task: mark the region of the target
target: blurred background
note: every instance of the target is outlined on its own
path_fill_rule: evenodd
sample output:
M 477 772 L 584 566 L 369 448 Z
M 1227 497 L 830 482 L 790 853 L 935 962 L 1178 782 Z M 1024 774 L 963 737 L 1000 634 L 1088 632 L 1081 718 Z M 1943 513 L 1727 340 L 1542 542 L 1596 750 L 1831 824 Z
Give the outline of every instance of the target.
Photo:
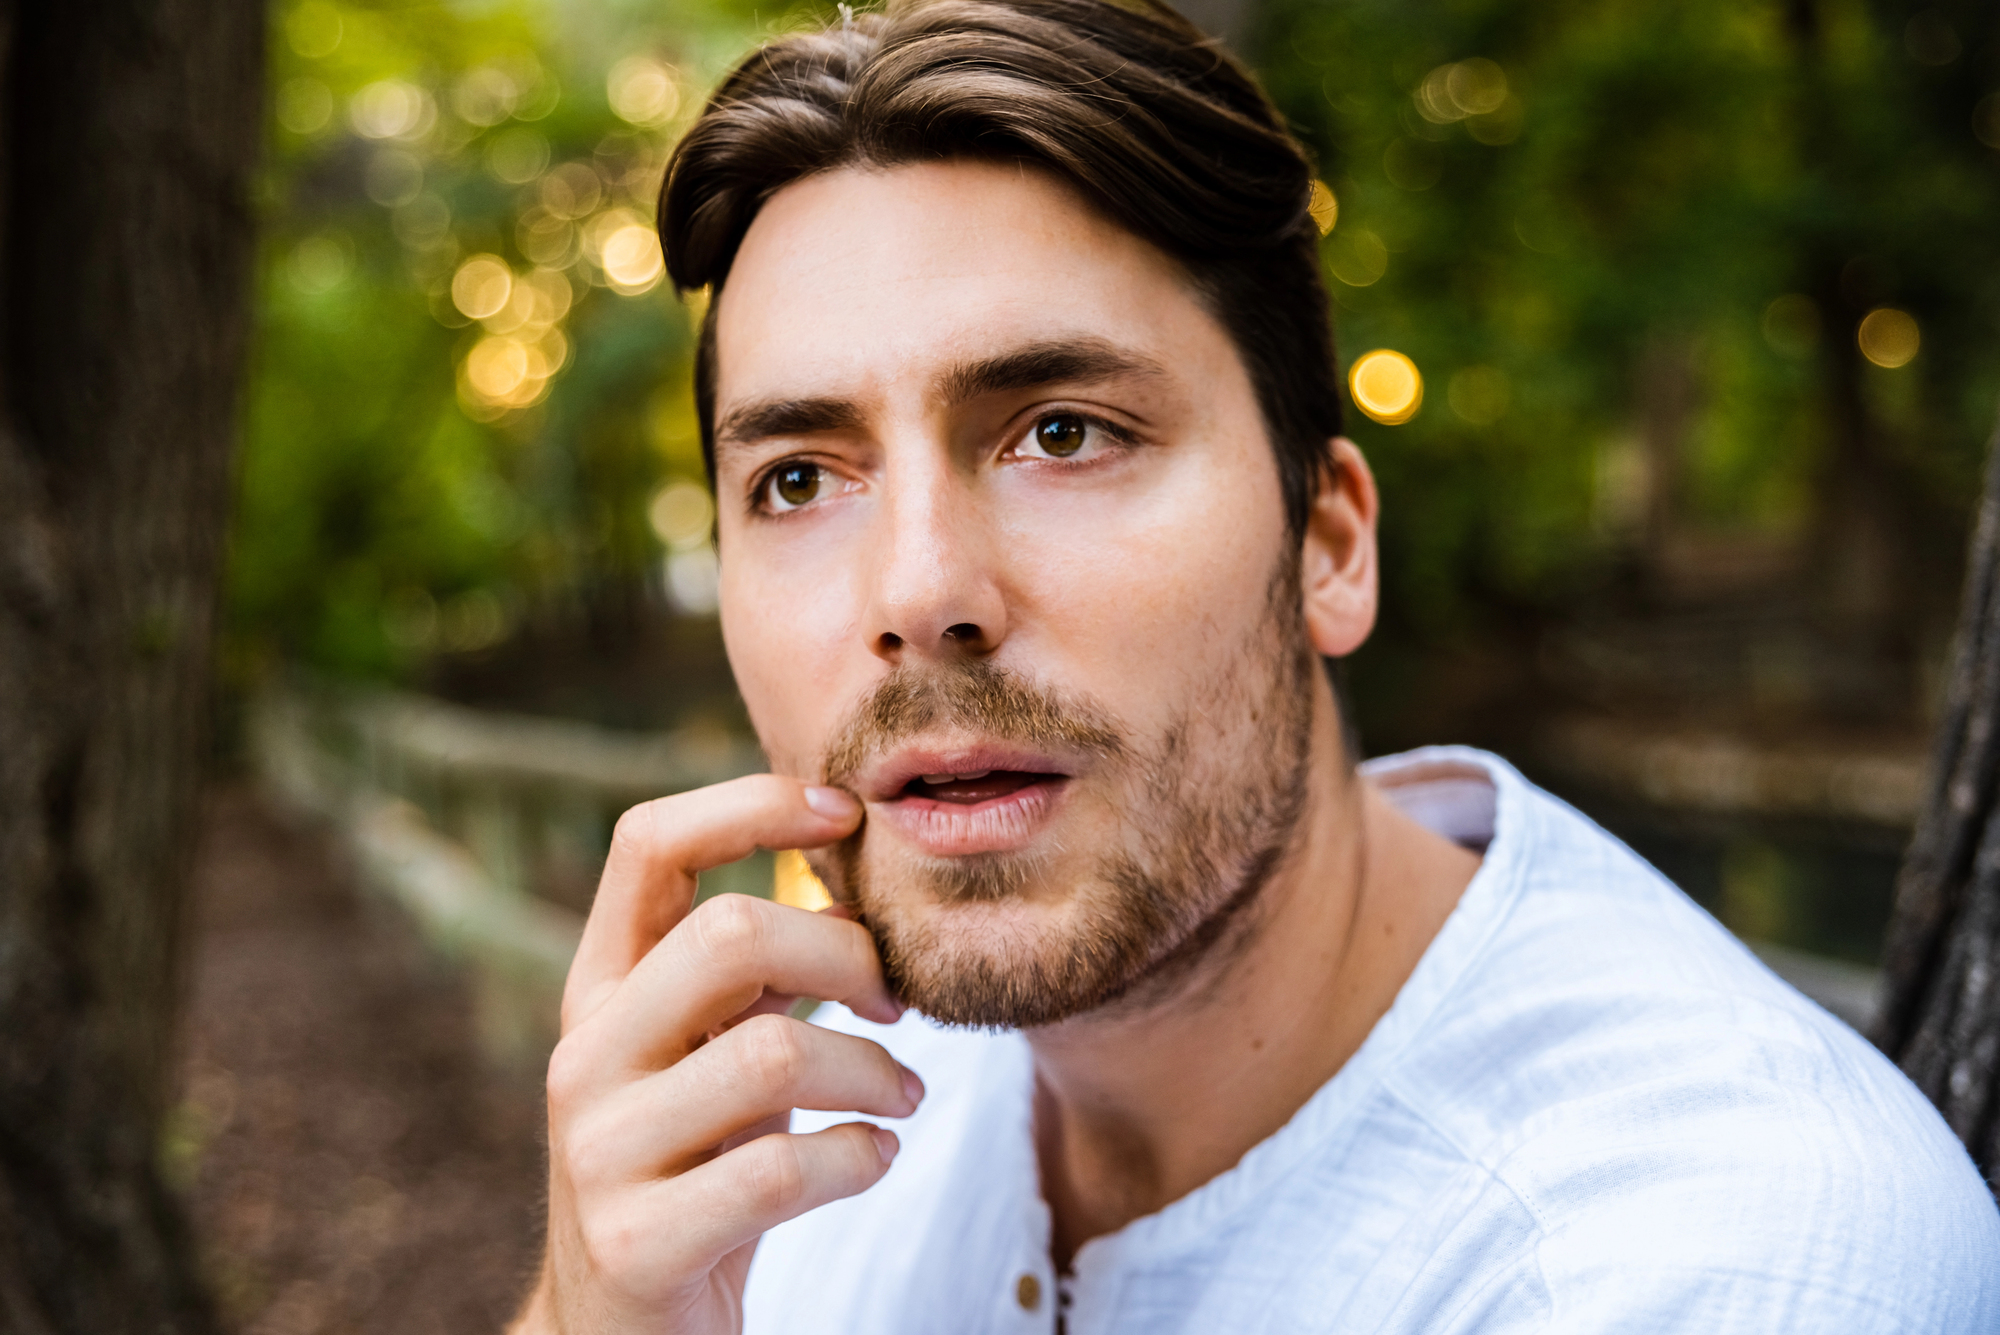
M 229 1310 L 245 1330 L 494 1330 L 515 1301 L 539 1243 L 539 1085 L 553 996 L 616 811 L 645 797 L 759 767 L 715 624 L 715 560 L 689 380 L 695 313 L 665 288 L 651 212 L 667 152 L 723 71 L 757 41 L 823 14 L 738 0 L 303 0 L 274 7 L 256 342 L 247 390 L 224 657 L 229 782 L 214 801 L 201 873 L 203 930 L 187 1088 L 173 1143 Z M 1384 621 L 1346 670 L 1369 752 L 1451 740 L 1492 746 L 1625 837 L 1734 928 L 1856 1018 L 1865 1011 L 1897 858 L 1922 796 L 1928 735 L 1947 665 L 1964 548 L 2000 384 L 2000 9 L 1866 0 L 1211 0 L 1189 12 L 1249 58 L 1322 166 L 1315 211 L 1358 440 L 1384 491 Z M 719 872 L 712 888 L 810 897 L 796 866 L 763 859 Z

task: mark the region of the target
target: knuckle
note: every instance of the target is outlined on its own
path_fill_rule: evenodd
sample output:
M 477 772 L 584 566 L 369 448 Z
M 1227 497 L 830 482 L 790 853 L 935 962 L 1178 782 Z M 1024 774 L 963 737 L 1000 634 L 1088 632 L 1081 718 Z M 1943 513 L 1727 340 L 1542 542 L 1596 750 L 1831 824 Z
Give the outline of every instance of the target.
M 745 1191 L 753 1209 L 764 1215 L 785 1215 L 795 1209 L 805 1192 L 805 1173 L 796 1142 L 790 1136 L 767 1136 L 744 1147 L 747 1156 Z
M 643 852 L 652 844 L 655 833 L 658 801 L 641 803 L 625 810 L 615 823 L 612 836 L 613 849 L 630 852 Z
M 698 948 L 715 960 L 726 962 L 742 962 L 753 958 L 762 944 L 765 925 L 760 903 L 744 895 L 723 893 L 703 903 L 689 918 Z
M 804 1041 L 796 1022 L 779 1015 L 759 1015 L 741 1024 L 735 1029 L 743 1078 L 750 1087 L 770 1095 L 776 1095 L 793 1087 L 803 1073 L 807 1058 Z
M 551 1054 L 547 1070 L 546 1090 L 552 1114 L 568 1111 L 579 1101 L 588 1083 L 590 1062 L 573 1032 L 558 1042 Z
M 589 1121 L 584 1121 L 570 1128 L 562 1139 L 559 1151 L 567 1179 L 578 1188 L 588 1189 L 604 1185 L 614 1180 L 617 1172 L 616 1166 L 621 1160 L 621 1138 Z
M 622 1210 L 600 1210 L 580 1222 L 579 1238 L 586 1261 L 592 1271 L 615 1282 L 633 1273 L 638 1263 L 644 1232 L 636 1220 Z

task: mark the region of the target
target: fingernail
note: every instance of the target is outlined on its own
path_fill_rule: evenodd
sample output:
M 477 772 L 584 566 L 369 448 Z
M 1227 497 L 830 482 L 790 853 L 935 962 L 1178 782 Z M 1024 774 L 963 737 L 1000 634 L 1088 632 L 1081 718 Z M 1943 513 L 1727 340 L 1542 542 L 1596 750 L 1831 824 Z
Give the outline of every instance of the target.
M 916 1073 L 904 1066 L 902 1072 L 903 1089 L 913 1109 L 920 1104 L 925 1095 L 925 1086 Z
M 814 812 L 830 820 L 848 820 L 859 814 L 860 808 L 858 801 L 849 793 L 841 789 L 828 786 L 808 786 L 804 791 L 805 801 Z
M 895 1135 L 884 1128 L 873 1127 L 872 1134 L 878 1152 L 885 1166 L 892 1164 L 899 1148 L 899 1141 Z

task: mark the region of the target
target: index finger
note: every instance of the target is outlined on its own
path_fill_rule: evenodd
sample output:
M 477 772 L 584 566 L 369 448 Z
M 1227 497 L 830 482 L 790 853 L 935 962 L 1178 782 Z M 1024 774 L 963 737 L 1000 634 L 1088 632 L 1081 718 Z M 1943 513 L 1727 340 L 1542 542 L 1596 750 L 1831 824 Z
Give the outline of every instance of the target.
M 760 847 L 785 849 L 823 846 L 848 835 L 859 825 L 861 804 L 841 789 L 811 786 L 786 776 L 754 775 L 644 803 L 627 811 L 618 822 L 599 887 L 565 986 L 562 1027 L 566 1033 L 598 1006 L 649 950 L 687 914 L 693 903 L 698 873 L 743 858 Z

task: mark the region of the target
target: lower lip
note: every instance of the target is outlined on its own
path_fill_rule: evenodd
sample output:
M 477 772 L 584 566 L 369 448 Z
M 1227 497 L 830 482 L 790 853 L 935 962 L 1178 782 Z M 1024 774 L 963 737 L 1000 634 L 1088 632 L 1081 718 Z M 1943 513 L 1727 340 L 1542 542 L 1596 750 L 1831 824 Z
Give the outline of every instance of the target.
M 903 796 L 878 805 L 876 819 L 884 819 L 926 854 L 943 857 L 1014 851 L 1028 844 L 1056 811 L 1068 786 L 1067 778 L 1057 777 L 1027 785 L 1012 792 L 975 804 L 953 803 L 920 796 Z

